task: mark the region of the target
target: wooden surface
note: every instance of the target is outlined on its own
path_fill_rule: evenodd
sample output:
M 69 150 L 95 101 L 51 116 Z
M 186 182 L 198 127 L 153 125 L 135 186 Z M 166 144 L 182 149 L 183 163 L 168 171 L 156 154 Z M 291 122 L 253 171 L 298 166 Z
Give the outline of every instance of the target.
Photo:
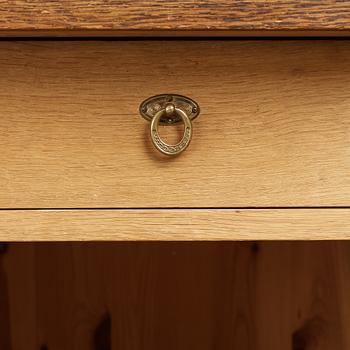
M 8 0 L 2 2 L 0 6 L 0 31 L 9 33 L 13 32 L 20 33 L 41 31 L 61 33 L 68 32 L 74 35 L 74 31 L 101 31 L 101 35 L 106 31 L 122 32 L 127 31 L 149 31 L 151 35 L 153 30 L 163 30 L 195 31 L 212 31 L 220 30 L 224 31 L 255 30 L 268 32 L 272 30 L 307 30 L 311 31 L 324 30 L 350 30 L 350 1 L 333 1 L 323 0 L 319 1 L 305 0 L 294 1 L 290 0 L 251 1 L 241 0 L 234 1 L 226 0 L 169 0 L 165 2 L 161 0 L 146 1 L 142 0 L 126 1 L 114 0 L 110 1 L 104 0 L 77 1 L 39 0 L 30 1 L 22 0 L 13 1 Z
M 10 244 L 5 254 L 0 257 L 0 268 L 4 277 L 0 289 L 7 296 L 4 300 L 1 316 L 3 320 L 0 330 L 1 338 L 15 350 L 63 350 L 132 350 L 147 349 L 158 350 L 229 349 L 252 350 L 331 350 L 348 350 L 350 346 L 350 316 L 349 312 L 350 250 L 349 242 L 245 242 L 130 243 L 110 243 Z M 1 335 L 6 326 L 10 331 Z
M 0 208 L 105 208 L 175 207 L 350 206 L 350 41 L 244 41 L 44 42 L 0 42 L 0 109 L 1 113 L 0 134 Z M 195 99 L 201 107 L 202 113 L 194 123 L 194 135 L 191 145 L 179 158 L 162 157 L 150 143 L 149 124 L 139 116 L 138 108 L 143 99 L 164 92 L 180 93 Z M 179 137 L 174 128 L 168 127 L 161 134 L 174 137 Z
M 192 240 L 313 240 L 350 239 L 350 209 L 264 209 L 230 210 L 226 209 L 198 210 L 134 210 L 54 210 L 0 211 L 0 240 L 5 241 L 114 241 L 141 240 L 171 240 L 175 241 Z

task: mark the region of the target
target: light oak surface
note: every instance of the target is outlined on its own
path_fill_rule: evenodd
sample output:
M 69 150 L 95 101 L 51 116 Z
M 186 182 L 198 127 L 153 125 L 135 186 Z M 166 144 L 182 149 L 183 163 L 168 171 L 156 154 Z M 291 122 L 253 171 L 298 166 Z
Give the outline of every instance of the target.
M 190 240 L 311 240 L 350 239 L 350 209 L 273 209 L 243 210 L 214 209 L 210 210 L 134 210 L 54 210 L 4 211 L 0 212 L 0 240 L 5 241 L 114 241 L 139 240 L 171 240 L 175 241 Z
M 47 31 L 61 32 L 68 31 L 73 36 L 75 31 L 101 31 L 101 35 L 108 30 L 118 33 L 131 30 L 138 31 L 169 30 L 191 31 L 204 30 L 210 35 L 210 30 L 261 30 L 267 33 L 271 30 L 283 30 L 287 36 L 289 30 L 350 30 L 350 1 L 274 0 L 265 1 L 229 0 L 149 0 L 88 0 L 65 1 L 53 0 L 36 0 L 32 1 L 20 0 L 7 0 L 0 3 L 0 31 L 22 33 L 29 31 Z
M 350 206 L 350 41 L 232 41 L 56 42 L 29 42 L 0 42 L 0 150 L 0 208 L 101 208 L 177 207 Z M 178 158 L 163 157 L 154 149 L 149 136 L 149 124 L 139 116 L 138 108 L 143 99 L 166 91 L 187 95 L 199 103 L 202 113 L 194 122 L 194 135 L 190 147 Z M 172 134 L 175 129 L 168 127 L 161 133 Z
M 350 278 L 350 242 L 161 242 L 145 243 L 125 242 L 109 243 L 79 243 L 9 244 L 7 252 L 0 256 L 0 288 L 2 292 L 0 340 L 10 348 L 17 350 L 121 350 L 158 350 L 229 349 L 252 350 L 348 350 L 350 346 L 349 282 Z

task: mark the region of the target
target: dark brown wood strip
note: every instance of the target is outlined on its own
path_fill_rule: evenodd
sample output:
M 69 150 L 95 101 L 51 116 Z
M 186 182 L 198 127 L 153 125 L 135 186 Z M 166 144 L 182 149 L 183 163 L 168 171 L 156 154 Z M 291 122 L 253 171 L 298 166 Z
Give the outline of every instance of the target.
M 17 1 L 3 1 L 0 5 L 0 31 L 61 30 L 112 30 L 116 31 L 137 30 L 204 30 L 209 32 L 213 30 L 343 30 L 350 29 L 350 1 L 305 1 L 279 0 L 261 1 L 199 0 L 201 1 L 171 0 L 167 1 L 159 0 L 148 1 L 144 0 L 124 1 L 119 0 L 61 1 L 38 0 L 34 1 L 19 0 Z

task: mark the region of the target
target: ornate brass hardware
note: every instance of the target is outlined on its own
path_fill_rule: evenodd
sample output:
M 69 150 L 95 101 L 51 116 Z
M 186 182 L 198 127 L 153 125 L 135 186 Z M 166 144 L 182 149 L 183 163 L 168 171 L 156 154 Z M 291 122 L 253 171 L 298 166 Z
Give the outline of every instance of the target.
M 198 104 L 192 100 L 184 96 L 172 94 L 166 94 L 162 95 L 158 95 L 147 99 L 140 106 L 140 113 L 146 120 L 151 121 L 151 128 L 150 132 L 152 141 L 155 147 L 161 152 L 167 155 L 176 155 L 184 151 L 188 146 L 192 137 L 192 120 L 198 116 L 200 111 Z M 173 125 L 181 122 L 182 121 L 184 125 L 184 133 L 182 139 L 177 144 L 171 145 L 163 141 L 160 136 L 158 130 L 159 125 Z

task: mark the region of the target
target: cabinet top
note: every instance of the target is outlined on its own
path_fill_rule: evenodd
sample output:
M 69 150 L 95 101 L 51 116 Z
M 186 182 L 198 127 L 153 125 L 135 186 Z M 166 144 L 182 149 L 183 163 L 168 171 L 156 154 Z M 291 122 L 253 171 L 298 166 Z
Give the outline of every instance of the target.
M 13 1 L 7 0 L 0 3 L 0 36 L 21 35 L 124 35 L 214 35 L 271 34 L 294 35 L 300 33 L 309 35 L 334 33 L 338 35 L 350 30 L 350 1 L 278 0 L 261 1 L 231 0 L 116 0 L 81 0 L 71 1 L 49 0 L 21 0 Z

